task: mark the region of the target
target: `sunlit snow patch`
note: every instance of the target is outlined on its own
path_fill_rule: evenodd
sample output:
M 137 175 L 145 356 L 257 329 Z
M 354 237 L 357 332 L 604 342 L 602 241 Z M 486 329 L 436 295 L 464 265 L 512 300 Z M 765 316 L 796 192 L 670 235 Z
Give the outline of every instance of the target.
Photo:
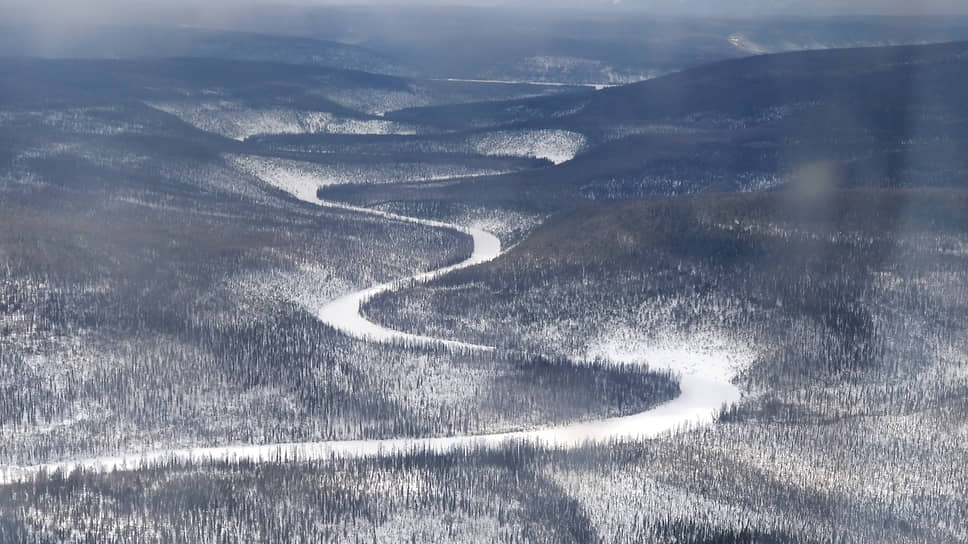
M 381 119 L 361 119 L 339 116 L 326 112 L 279 108 L 257 109 L 226 101 L 197 103 L 152 103 L 152 107 L 173 115 L 197 128 L 242 141 L 250 136 L 270 134 L 296 134 L 411 135 L 416 134 L 416 129 L 409 125 Z
M 456 178 L 499 174 L 507 171 L 498 169 L 465 165 L 455 162 L 432 162 L 415 159 L 410 161 L 370 162 L 361 161 L 351 162 L 318 163 L 283 159 L 242 155 L 226 155 L 226 160 L 241 171 L 258 178 L 271 185 L 288 192 L 305 201 L 316 202 L 317 187 L 342 184 L 364 184 L 403 183 L 444 180 Z
M 490 156 L 505 156 L 546 159 L 557 165 L 573 159 L 586 143 L 583 134 L 562 130 L 543 129 L 539 130 L 502 131 L 488 133 L 471 138 L 470 143 L 475 152 Z
M 704 425 L 714 421 L 722 408 L 741 401 L 742 393 L 731 381 L 738 371 L 752 363 L 756 354 L 751 350 L 712 333 L 683 336 L 669 336 L 661 340 L 647 336 L 641 331 L 626 327 L 619 327 L 588 346 L 587 356 L 622 363 L 647 365 L 654 370 L 668 370 L 679 377 L 680 395 L 675 399 L 647 412 L 627 417 L 610 420 L 608 424 L 611 428 L 606 431 L 610 436 L 631 438 L 652 436 L 684 425 Z
M 268 184 L 283 190 L 293 195 L 300 200 L 311 202 L 315 202 L 317 189 L 323 185 L 331 184 L 322 172 L 317 170 L 312 164 L 282 159 L 270 159 L 240 155 L 227 155 L 226 160 L 235 167 L 248 174 L 256 177 Z
M 586 356 L 592 359 L 598 358 L 628 364 L 646 364 L 652 369 L 667 370 L 680 375 L 695 375 L 729 381 L 741 370 L 750 366 L 757 356 L 752 349 L 712 333 L 699 333 L 686 336 L 666 336 L 659 340 L 636 329 L 627 327 L 620 327 L 589 344 Z

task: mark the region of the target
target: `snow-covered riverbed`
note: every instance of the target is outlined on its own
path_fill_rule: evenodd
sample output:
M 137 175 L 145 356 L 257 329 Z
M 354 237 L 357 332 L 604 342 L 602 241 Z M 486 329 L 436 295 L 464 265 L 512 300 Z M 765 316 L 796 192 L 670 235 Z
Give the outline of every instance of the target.
M 172 460 L 183 462 L 233 461 L 270 462 L 377 456 L 419 450 L 426 450 L 443 453 L 466 448 L 499 448 L 509 441 L 524 441 L 561 448 L 576 447 L 590 441 L 606 441 L 622 439 L 648 439 L 678 428 L 711 423 L 722 406 L 740 401 L 740 390 L 730 382 L 730 372 L 722 372 L 728 366 L 719 361 L 703 364 L 682 365 L 661 362 L 652 369 L 670 370 L 679 376 L 681 393 L 677 398 L 641 413 L 628 416 L 514 432 L 446 437 L 289 443 L 178 449 L 67 461 L 26 467 L 0 467 L 0 483 L 23 479 L 41 471 L 69 471 L 80 468 L 105 472 L 134 469 Z M 320 320 L 353 337 L 375 342 L 406 341 L 419 344 L 438 343 L 468 349 L 490 350 L 494 348 L 449 340 L 419 336 L 385 328 L 366 319 L 360 312 L 361 303 L 379 293 L 411 281 L 425 281 L 449 272 L 496 258 L 502 249 L 498 238 L 482 230 L 330 202 L 317 201 L 313 190 L 292 190 L 294 195 L 319 205 L 439 228 L 450 228 L 469 234 L 474 240 L 474 250 L 466 260 L 454 265 L 351 293 L 323 305 L 316 314 Z
M 405 341 L 412 344 L 443 344 L 448 346 L 472 349 L 489 350 L 493 348 L 456 341 L 419 336 L 386 328 L 366 319 L 360 312 L 360 308 L 367 300 L 376 295 L 412 281 L 427 281 L 456 270 L 491 260 L 497 257 L 501 251 L 500 240 L 492 234 L 480 229 L 449 224 L 331 202 L 315 201 L 322 205 L 383 217 L 387 219 L 415 223 L 431 227 L 455 229 L 471 236 L 474 244 L 472 254 L 466 259 L 456 264 L 348 294 L 324 305 L 316 312 L 317 317 L 323 322 L 352 337 L 376 342 Z

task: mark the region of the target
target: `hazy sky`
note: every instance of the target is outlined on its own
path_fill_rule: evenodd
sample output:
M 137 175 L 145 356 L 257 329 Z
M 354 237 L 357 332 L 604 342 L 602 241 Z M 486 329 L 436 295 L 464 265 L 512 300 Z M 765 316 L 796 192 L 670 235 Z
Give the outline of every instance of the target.
M 360 1 L 334 0 L 138 0 L 128 1 L 106 0 L 0 0 L 0 23 L 21 20 L 25 17 L 54 25 L 77 23 L 146 23 L 187 22 L 224 27 L 232 25 L 232 18 L 248 12 L 254 6 L 325 6 L 340 5 L 349 6 L 390 5 L 398 7 L 422 6 L 482 6 L 560 11 L 579 9 L 607 12 L 649 12 L 659 14 L 678 14 L 720 16 L 727 15 L 743 16 L 875 14 L 916 14 L 925 15 L 958 14 L 968 15 L 968 0 L 631 0 L 422 0 L 415 2 L 408 0 L 366 0 Z
M 901 14 L 968 14 L 968 1 L 964 0 L 527 0 L 420 0 L 416 2 L 408 0 L 198 0 L 139 0 L 129 1 L 105 0 L 0 0 L 0 9 L 5 14 L 28 12 L 45 17 L 106 18 L 130 16 L 139 13 L 150 13 L 175 10 L 212 11 L 236 11 L 253 4 L 302 5 L 340 5 L 355 6 L 368 5 L 501 6 L 505 7 L 570 9 L 579 8 L 601 10 L 644 10 L 664 13 L 721 14 L 733 13 L 738 15 L 791 13 L 820 15 L 852 13 Z

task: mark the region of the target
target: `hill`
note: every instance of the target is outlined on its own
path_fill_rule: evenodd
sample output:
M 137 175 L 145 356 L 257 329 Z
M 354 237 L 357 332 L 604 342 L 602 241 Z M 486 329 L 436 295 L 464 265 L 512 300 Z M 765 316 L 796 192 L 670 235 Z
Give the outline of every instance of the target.
M 538 209 L 565 208 L 581 200 L 621 199 L 711 191 L 763 190 L 799 181 L 846 186 L 918 187 L 963 185 L 968 166 L 962 150 L 968 139 L 968 108 L 959 91 L 968 81 L 968 42 L 933 45 L 813 51 L 758 56 L 708 65 L 640 83 L 593 92 L 486 104 L 469 104 L 398 111 L 387 118 L 445 127 L 494 125 L 519 130 L 563 130 L 582 135 L 586 143 L 574 159 L 552 168 L 471 180 L 445 188 L 401 188 L 341 187 L 328 194 L 361 202 L 403 200 L 488 200 L 494 202 L 526 202 Z
M 0 57 L 29 57 L 55 59 L 159 59 L 177 57 L 200 57 L 227 60 L 274 62 L 309 65 L 402 75 L 413 73 L 399 61 L 361 47 L 330 41 L 309 38 L 185 27 L 175 28 L 152 26 L 84 26 L 61 29 L 58 33 L 41 26 L 25 25 L 2 25 L 0 29 Z

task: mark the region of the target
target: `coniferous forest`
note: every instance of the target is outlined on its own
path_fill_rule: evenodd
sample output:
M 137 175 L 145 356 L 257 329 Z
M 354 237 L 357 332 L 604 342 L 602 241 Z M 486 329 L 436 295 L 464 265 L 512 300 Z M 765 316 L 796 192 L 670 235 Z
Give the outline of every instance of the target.
M 13 1 L 0 25 L 0 543 L 420 542 L 953 543 L 968 542 L 968 186 L 967 19 L 960 17 L 830 17 L 662 15 L 630 6 L 565 9 L 369 6 L 209 6 L 201 25 L 174 7 L 41 14 Z

